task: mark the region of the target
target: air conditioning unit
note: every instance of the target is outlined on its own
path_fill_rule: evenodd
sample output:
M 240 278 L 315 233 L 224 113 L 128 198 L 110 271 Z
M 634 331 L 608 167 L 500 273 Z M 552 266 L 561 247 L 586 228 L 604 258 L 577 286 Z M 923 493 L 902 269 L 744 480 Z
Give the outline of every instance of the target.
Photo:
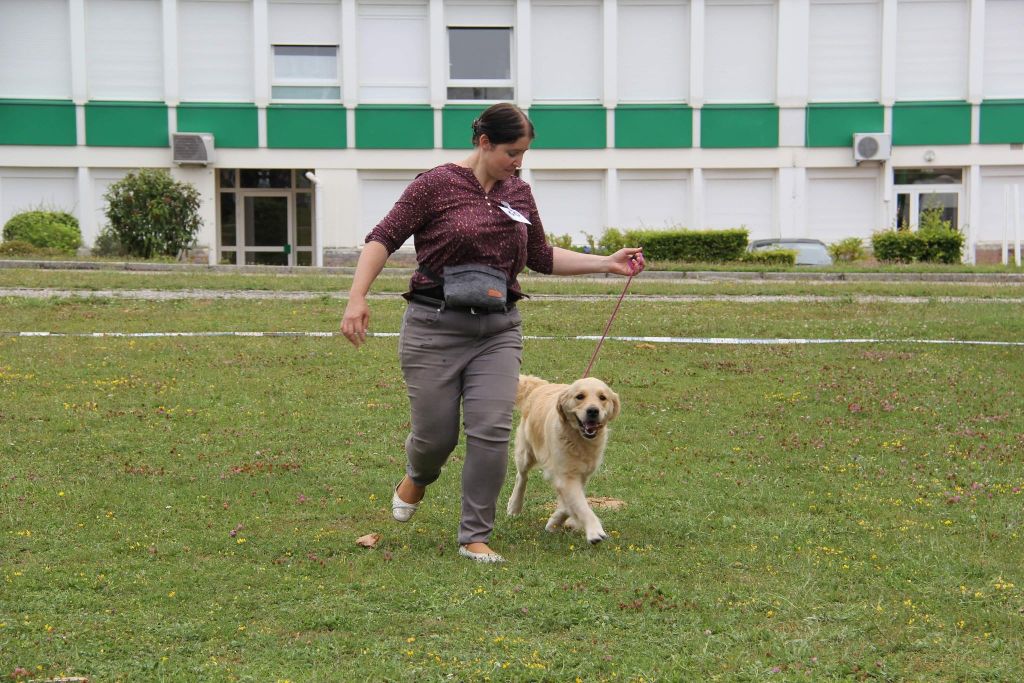
M 172 133 L 172 158 L 174 163 L 184 165 L 206 165 L 214 161 L 214 136 L 209 133 Z
M 891 157 L 891 135 L 882 133 L 854 133 L 853 138 L 853 151 L 855 160 L 859 163 L 863 161 L 885 161 Z

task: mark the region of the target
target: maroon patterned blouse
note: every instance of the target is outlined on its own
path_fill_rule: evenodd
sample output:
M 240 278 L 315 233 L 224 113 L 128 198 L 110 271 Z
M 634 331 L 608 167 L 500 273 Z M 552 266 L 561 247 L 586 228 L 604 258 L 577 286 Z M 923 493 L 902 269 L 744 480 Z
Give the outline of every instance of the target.
M 422 173 L 413 180 L 387 215 L 366 237 L 365 242 L 378 241 L 392 254 L 412 235 L 418 263 L 434 273 L 441 274 L 445 266 L 478 263 L 504 271 L 508 277 L 510 291 L 522 295 L 516 276 L 526 266 L 540 273 L 551 273 L 553 268 L 553 249 L 547 242 L 538 211 L 529 185 L 517 177 L 499 181 L 486 193 L 471 169 L 448 163 Z M 515 221 L 498 207 L 502 201 L 529 219 L 531 226 Z M 428 288 L 436 283 L 417 271 L 410 281 L 411 288 Z

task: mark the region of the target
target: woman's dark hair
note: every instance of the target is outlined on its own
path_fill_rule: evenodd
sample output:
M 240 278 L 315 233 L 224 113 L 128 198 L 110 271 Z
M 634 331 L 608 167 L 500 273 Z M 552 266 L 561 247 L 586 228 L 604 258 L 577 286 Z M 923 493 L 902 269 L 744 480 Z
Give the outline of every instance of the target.
M 492 144 L 501 144 L 512 143 L 524 136 L 528 136 L 532 140 L 535 136 L 534 127 L 524 112 L 518 107 L 509 103 L 500 103 L 488 107 L 472 124 L 472 142 L 475 147 L 478 143 L 480 136 L 485 133 Z

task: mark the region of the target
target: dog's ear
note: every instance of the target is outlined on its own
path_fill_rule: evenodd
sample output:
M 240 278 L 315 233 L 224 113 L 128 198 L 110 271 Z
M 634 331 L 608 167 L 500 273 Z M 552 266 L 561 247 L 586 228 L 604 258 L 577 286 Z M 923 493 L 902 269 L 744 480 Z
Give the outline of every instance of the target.
M 608 396 L 610 407 L 609 406 L 608 420 L 609 422 L 615 419 L 619 415 L 620 409 L 620 399 L 618 394 L 609 388 L 608 391 Z
M 572 420 L 575 416 L 576 398 L 577 391 L 574 385 L 568 385 L 558 396 L 558 411 L 562 420 L 568 424 L 572 424 Z

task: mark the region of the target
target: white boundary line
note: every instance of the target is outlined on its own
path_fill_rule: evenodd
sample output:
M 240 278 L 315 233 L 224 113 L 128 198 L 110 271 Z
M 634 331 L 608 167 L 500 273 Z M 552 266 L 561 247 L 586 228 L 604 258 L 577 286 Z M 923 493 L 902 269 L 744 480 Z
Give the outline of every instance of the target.
M 1024 341 L 953 340 L 949 339 L 891 339 L 869 338 L 834 339 L 812 338 L 743 338 L 709 337 L 622 336 L 610 336 L 605 339 L 611 341 L 662 344 L 729 345 L 809 345 L 832 344 L 906 344 L 961 345 L 1010 347 L 1024 347 Z M 66 338 L 152 338 L 263 337 L 310 338 L 329 338 L 342 336 L 340 332 L 312 332 L 306 331 L 286 332 L 229 331 L 167 332 L 62 332 L 30 331 L 10 332 L 0 331 L 0 337 L 37 338 L 43 337 Z M 537 341 L 597 341 L 601 337 L 595 336 L 524 336 L 524 340 Z M 368 333 L 368 336 L 381 338 L 398 337 L 398 333 Z

